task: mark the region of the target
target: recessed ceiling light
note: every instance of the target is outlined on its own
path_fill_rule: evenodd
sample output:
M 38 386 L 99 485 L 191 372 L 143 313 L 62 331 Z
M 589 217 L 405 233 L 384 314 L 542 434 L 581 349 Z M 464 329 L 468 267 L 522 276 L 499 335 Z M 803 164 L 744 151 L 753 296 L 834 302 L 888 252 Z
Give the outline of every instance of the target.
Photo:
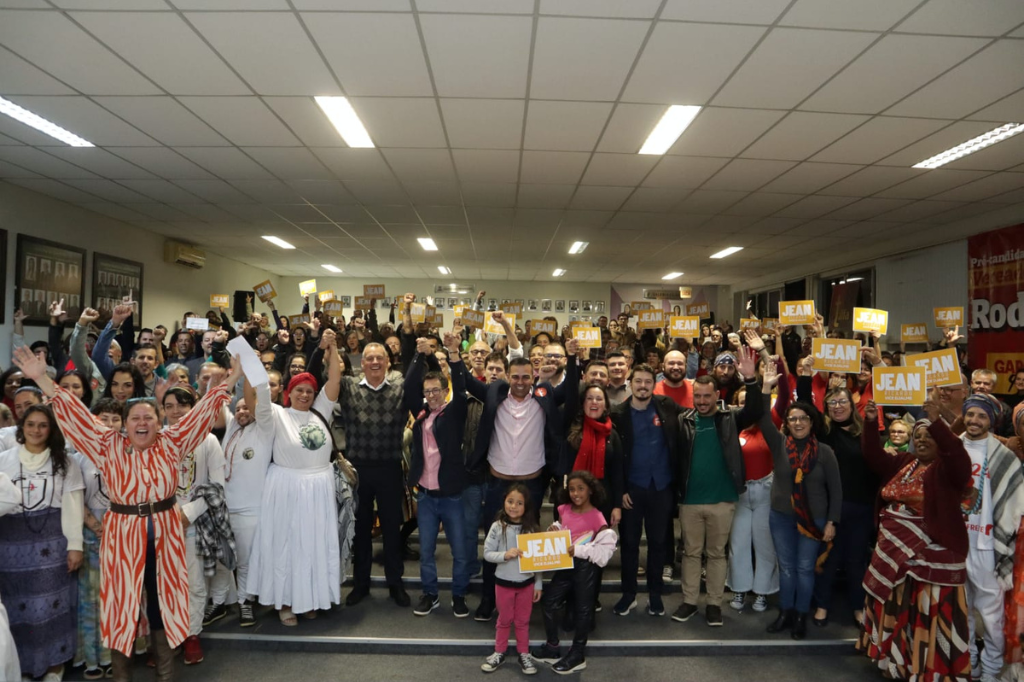
M 440 273 L 446 275 L 451 274 L 451 273 L 450 269 L 443 265 L 438 265 L 440 266 L 437 266 Z
M 6 99 L 0 97 L 0 112 L 9 116 L 43 133 L 74 147 L 95 147 L 92 143 Z
M 577 254 L 582 253 L 586 249 L 590 242 L 579 241 L 575 241 L 572 245 L 569 250 L 568 254 Z
M 275 236 L 263 236 L 262 238 L 278 246 L 283 249 L 294 249 L 295 247 L 289 243 Z
M 673 105 L 669 107 L 647 139 L 641 148 L 638 154 L 651 155 L 662 155 L 671 147 L 686 129 L 701 110 L 700 106 Z
M 1016 123 L 1008 123 L 938 154 L 932 157 L 912 166 L 913 168 L 928 169 L 934 169 L 1007 139 L 1024 131 L 1024 124 Z
M 557 277 L 559 277 L 565 274 L 566 270 L 560 268 L 553 270 L 552 276 Z
M 349 102 L 346 97 L 323 97 L 319 96 L 314 98 L 349 147 L 356 148 L 373 148 L 374 145 L 363 124 Z
M 327 270 L 333 273 L 341 273 L 342 270 L 333 265 L 329 264 L 323 264 L 322 267 Z
M 670 280 L 675 279 L 685 274 L 681 272 L 671 272 L 661 278 L 664 280 Z
M 439 249 L 433 239 L 429 238 L 418 238 L 417 240 L 423 249 L 429 251 L 436 251 Z
M 743 250 L 743 247 L 728 247 L 710 256 L 710 258 L 715 259 L 721 259 L 740 251 Z

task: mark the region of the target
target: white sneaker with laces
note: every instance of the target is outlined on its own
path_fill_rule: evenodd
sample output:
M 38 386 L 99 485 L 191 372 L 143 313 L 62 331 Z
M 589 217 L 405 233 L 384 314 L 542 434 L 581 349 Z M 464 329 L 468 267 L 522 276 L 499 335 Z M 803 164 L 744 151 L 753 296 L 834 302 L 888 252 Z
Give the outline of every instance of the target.
M 499 668 L 505 661 L 505 654 L 495 651 L 489 656 L 481 666 L 481 670 L 485 672 L 493 672 Z
M 738 612 L 744 610 L 746 593 L 744 592 L 735 592 L 733 597 L 729 604 L 732 609 Z
M 757 612 L 763 612 L 767 610 L 768 605 L 766 596 L 758 594 L 755 598 L 753 605 L 753 610 Z
M 519 661 L 522 672 L 527 675 L 533 675 L 537 674 L 538 670 L 530 653 L 519 654 Z
M 672 581 L 673 577 L 673 567 L 670 565 L 668 565 L 663 568 L 663 581 L 668 582 Z

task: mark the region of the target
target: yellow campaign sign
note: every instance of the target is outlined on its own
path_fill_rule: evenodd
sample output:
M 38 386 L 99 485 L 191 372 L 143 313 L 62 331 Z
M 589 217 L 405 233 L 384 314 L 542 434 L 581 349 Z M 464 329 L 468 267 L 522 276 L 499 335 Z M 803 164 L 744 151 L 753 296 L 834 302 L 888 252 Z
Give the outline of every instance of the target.
M 814 324 L 816 320 L 815 315 L 815 306 L 813 300 L 802 300 L 800 301 L 781 301 L 779 304 L 779 323 L 783 325 L 795 325 Z
M 740 330 L 744 330 L 749 329 L 756 331 L 758 330 L 760 322 L 757 318 L 741 318 L 740 323 Z
M 505 329 L 503 325 L 494 320 L 492 315 L 487 315 L 484 321 L 484 325 L 483 329 L 485 333 L 490 333 L 505 336 Z M 516 316 L 511 314 L 505 313 L 503 317 L 507 320 L 511 328 L 514 330 L 516 321 Z
M 230 304 L 230 296 L 227 294 L 212 294 L 210 297 L 210 307 L 213 308 L 228 307 Z
M 586 326 L 588 327 L 577 327 L 573 328 L 573 337 L 578 341 L 579 347 L 586 348 L 600 348 L 602 344 L 601 341 L 601 332 L 599 327 Z
M 987 368 L 997 373 L 997 382 L 994 389 L 995 393 L 1009 394 L 1013 387 L 1011 383 L 1018 371 L 1024 370 L 1024 353 L 997 353 L 989 352 L 986 357 Z
M 853 313 L 853 332 L 877 332 L 883 335 L 887 333 L 888 319 L 888 312 L 883 310 L 877 309 L 863 308 L 855 307 Z
M 531 334 L 535 335 L 539 333 L 544 332 L 554 336 L 556 333 L 557 323 L 549 320 L 539 319 L 535 319 L 530 321 Z
M 379 299 L 385 296 L 385 284 L 370 284 L 363 286 L 363 297 Z
M 439 312 L 435 312 L 431 321 L 431 324 L 435 327 L 440 328 L 444 326 L 444 317 L 443 313 Z
M 304 323 L 308 324 L 309 320 L 309 316 L 300 314 L 300 315 L 288 315 L 289 328 L 294 328 L 299 325 Z
M 504 303 L 501 307 L 502 311 L 508 314 L 515 315 L 517 318 L 522 316 L 523 304 L 519 303 L 509 302 L 511 303 Z
M 662 327 L 664 323 L 664 315 L 662 310 L 644 310 L 639 312 L 638 319 L 638 329 L 657 329 Z
M 778 318 L 763 318 L 761 321 L 762 330 L 766 333 L 774 335 L 778 332 L 779 322 Z
M 469 308 L 470 306 L 462 304 L 459 304 L 454 307 L 454 314 L 455 318 L 463 318 L 463 312 Z
M 686 305 L 686 312 L 687 316 L 697 316 L 703 318 L 710 317 L 710 304 L 706 302 L 701 303 L 697 303 Z
M 671 338 L 682 338 L 687 339 L 698 338 L 700 331 L 700 318 L 697 316 L 670 316 L 669 334 Z
M 927 343 L 929 339 L 927 323 L 913 323 L 911 324 L 901 324 L 901 341 L 905 343 Z
M 426 321 L 426 305 L 423 303 L 412 303 L 410 306 L 410 315 L 413 323 L 421 323 Z
M 861 368 L 861 342 L 856 340 L 813 338 L 812 353 L 815 359 L 814 364 L 814 369 L 820 371 L 848 373 L 859 373 Z
M 262 302 L 266 303 L 268 301 L 276 297 L 277 295 L 276 291 L 269 279 L 254 286 L 253 289 Z
M 942 329 L 955 327 L 964 325 L 964 307 L 937 307 L 933 309 L 934 324 L 937 328 Z
M 317 296 L 320 301 L 323 302 L 329 301 L 336 298 L 334 290 L 327 290 L 318 292 Z
M 485 318 L 485 312 L 466 308 L 462 313 L 462 321 L 464 325 L 479 329 L 484 326 Z
M 317 290 L 316 279 L 313 279 L 305 281 L 299 283 L 300 296 L 306 296 L 315 293 Z
M 652 302 L 648 301 L 634 301 L 630 303 L 630 307 L 634 314 L 640 311 L 647 310 L 651 310 L 653 306 Z
M 919 406 L 924 404 L 927 390 L 926 373 L 924 367 L 888 367 L 882 366 L 873 368 L 873 397 L 875 402 L 880 405 L 893 406 Z
M 692 297 L 692 288 L 688 287 L 680 286 L 679 289 L 679 299 L 687 299 Z
M 913 367 L 923 367 L 927 372 L 926 382 L 928 387 L 958 385 L 962 383 L 962 378 L 959 366 L 956 350 L 952 348 L 907 356 L 907 365 Z
M 338 316 L 342 314 L 343 308 L 341 301 L 337 300 L 324 301 L 323 311 L 327 314 L 333 316 Z
M 364 311 L 373 309 L 373 299 L 368 297 L 362 296 L 364 297 L 355 297 L 355 309 Z
M 525 573 L 573 568 L 573 557 L 569 555 L 569 548 L 571 544 L 571 538 L 569 530 L 560 530 L 540 533 L 522 534 L 517 536 L 517 545 L 523 554 L 519 557 L 519 571 Z

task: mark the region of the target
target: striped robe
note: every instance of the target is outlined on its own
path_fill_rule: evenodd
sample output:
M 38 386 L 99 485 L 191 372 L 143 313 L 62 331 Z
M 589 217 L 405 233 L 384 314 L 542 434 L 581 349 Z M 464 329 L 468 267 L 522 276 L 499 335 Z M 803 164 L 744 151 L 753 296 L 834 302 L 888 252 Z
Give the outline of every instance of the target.
M 210 390 L 196 406 L 174 426 L 160 432 L 154 445 L 144 451 L 136 451 L 125 436 L 96 422 L 82 402 L 68 391 L 58 388 L 52 406 L 61 430 L 76 449 L 95 464 L 107 485 L 110 500 L 115 504 L 133 505 L 173 498 L 177 491 L 179 461 L 206 439 L 219 412 L 229 399 L 228 388 L 222 385 Z M 100 588 L 102 640 L 105 646 L 131 656 L 139 617 L 147 539 L 147 517 L 110 513 L 105 518 L 100 553 L 102 579 Z M 170 645 L 175 648 L 187 637 L 189 628 L 189 595 L 183 530 L 177 507 L 153 516 L 158 573 L 157 578 L 159 605 Z

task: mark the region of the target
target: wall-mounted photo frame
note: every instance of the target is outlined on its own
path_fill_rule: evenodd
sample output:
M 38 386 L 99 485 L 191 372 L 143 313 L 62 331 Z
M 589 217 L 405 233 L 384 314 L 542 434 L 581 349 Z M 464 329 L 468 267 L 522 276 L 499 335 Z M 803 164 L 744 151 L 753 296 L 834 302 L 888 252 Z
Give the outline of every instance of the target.
M 352 308 L 352 299 L 351 295 L 344 295 L 339 298 L 340 302 L 341 301 L 343 308 Z
M 535 299 L 528 299 L 526 302 L 525 309 L 529 311 L 535 311 L 538 309 L 537 300 Z
M 27 316 L 24 321 L 24 325 L 45 326 L 49 324 L 49 307 L 52 302 L 64 299 L 64 309 L 67 314 L 66 326 L 74 325 L 80 316 L 83 305 L 86 250 L 18 233 L 16 251 L 15 303 Z
M 144 267 L 142 263 L 101 253 L 93 252 L 92 298 L 93 306 L 102 311 L 112 311 L 129 294 L 136 303 L 135 313 L 133 318 L 136 328 L 142 328 L 142 306 Z
M 456 309 L 455 308 L 459 303 L 459 299 L 450 297 L 448 299 L 448 308 L 452 310 Z
M 579 312 L 579 300 L 569 300 L 569 310 L 571 313 L 575 313 Z
M 551 312 L 552 308 L 552 299 L 541 299 L 541 312 Z M 564 301 L 560 303 L 562 303 L 564 309 Z
M 565 313 L 565 300 L 555 300 L 555 312 L 561 313 Z
M 602 300 L 598 300 L 594 302 L 594 312 L 602 314 L 605 313 L 605 302 Z
M 390 309 L 392 302 L 392 297 L 384 297 L 379 300 L 379 306 L 383 309 Z
M 582 300 L 582 312 L 591 312 L 592 310 L 592 302 L 588 300 L 584 300 L 583 302 Z

